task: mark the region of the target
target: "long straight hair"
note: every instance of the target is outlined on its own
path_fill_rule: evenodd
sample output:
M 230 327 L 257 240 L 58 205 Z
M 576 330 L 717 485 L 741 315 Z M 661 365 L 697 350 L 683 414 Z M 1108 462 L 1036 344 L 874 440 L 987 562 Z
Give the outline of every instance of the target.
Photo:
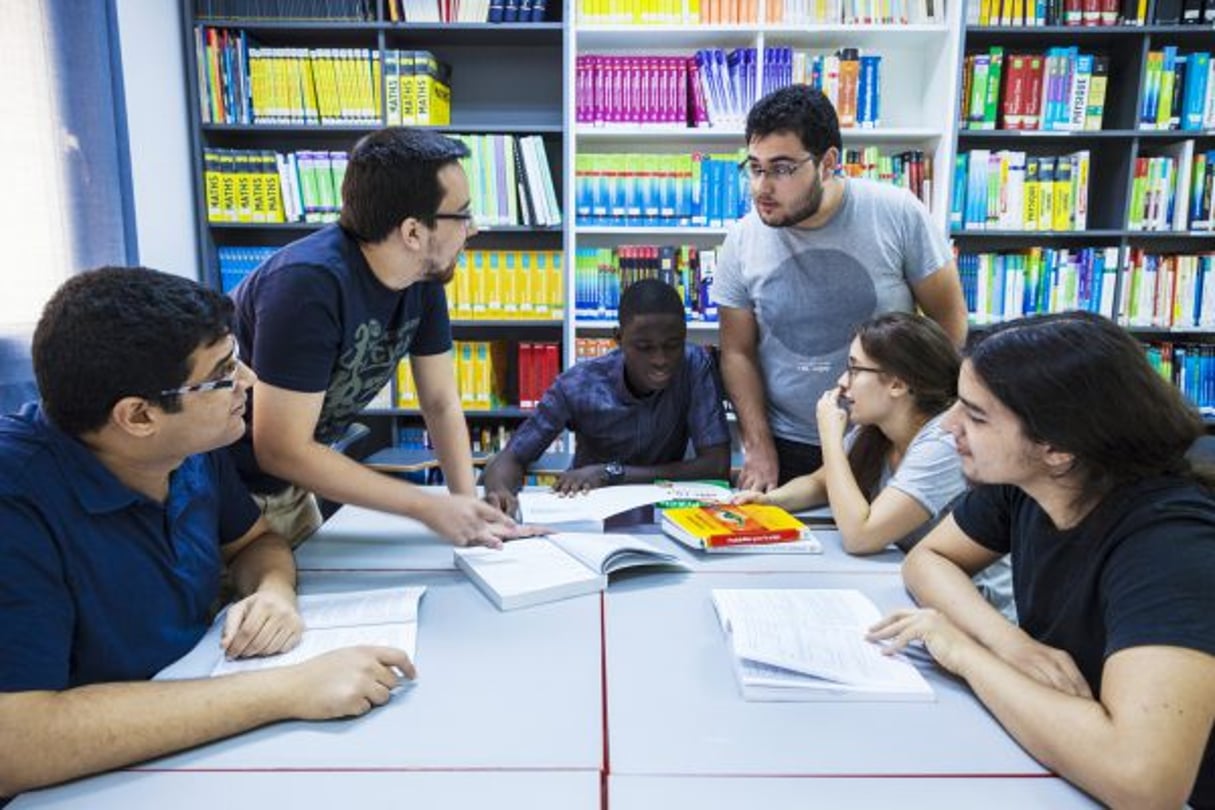
M 1127 332 L 1107 319 L 1084 311 L 1017 319 L 999 327 L 968 349 L 967 356 L 976 377 L 1018 419 L 1027 438 L 1072 455 L 1075 460 L 1066 473 L 1076 473 L 1080 486 L 1077 504 L 1094 503 L 1119 485 L 1159 475 L 1186 475 L 1211 486 L 1209 473 L 1193 469 L 1184 454 L 1205 430 L 1201 418 L 1176 387 L 1164 379 L 1148 364 L 1143 347 Z
M 947 410 L 956 399 L 960 360 L 959 353 L 938 323 L 919 315 L 892 311 L 861 324 L 855 334 L 865 353 L 881 370 L 881 377 L 901 379 L 908 387 L 914 408 L 921 417 L 931 418 Z M 849 453 L 850 466 L 862 491 L 872 497 L 880 479 L 883 462 L 891 447 L 891 440 L 875 424 L 861 427 Z

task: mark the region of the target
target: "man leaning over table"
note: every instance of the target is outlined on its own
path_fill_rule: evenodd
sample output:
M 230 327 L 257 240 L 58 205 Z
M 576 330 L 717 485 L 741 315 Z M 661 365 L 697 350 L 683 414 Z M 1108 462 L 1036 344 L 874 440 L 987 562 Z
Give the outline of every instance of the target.
M 241 436 L 246 397 L 255 377 L 236 355 L 229 300 L 193 282 L 142 268 L 106 268 L 75 276 L 51 298 L 34 333 L 33 360 L 42 399 L 0 420 L 0 657 L 0 797 L 152 758 L 284 719 L 322 719 L 361 714 L 388 700 L 399 670 L 412 678 L 413 666 L 401 650 L 375 647 L 345 648 L 294 666 L 202 680 L 151 682 L 147 679 L 191 649 L 206 632 L 220 592 L 220 575 L 226 564 L 239 599 L 229 609 L 220 642 L 228 657 L 271 655 L 296 646 L 303 628 L 296 604 L 294 563 L 286 541 L 269 531 L 222 448 Z

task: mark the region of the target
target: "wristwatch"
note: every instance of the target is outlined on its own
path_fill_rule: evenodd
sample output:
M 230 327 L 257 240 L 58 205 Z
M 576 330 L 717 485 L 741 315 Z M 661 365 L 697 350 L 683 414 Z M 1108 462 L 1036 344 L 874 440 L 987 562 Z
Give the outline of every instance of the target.
M 615 459 L 605 464 L 603 468 L 603 479 L 605 484 L 610 485 L 620 484 L 625 480 L 625 469 L 623 464 Z

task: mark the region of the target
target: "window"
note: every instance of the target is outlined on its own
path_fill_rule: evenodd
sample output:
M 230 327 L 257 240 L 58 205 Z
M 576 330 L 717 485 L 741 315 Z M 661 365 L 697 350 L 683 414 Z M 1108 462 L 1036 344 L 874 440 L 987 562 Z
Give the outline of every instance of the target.
M 0 34 L 0 321 L 0 325 L 33 323 L 48 297 L 69 274 L 98 265 L 130 263 L 135 254 L 125 127 L 112 0 L 99 3 L 47 3 L 42 0 L 6 0 Z
M 0 245 L 4 245 L 0 274 L 0 324 L 34 323 L 45 301 L 69 273 L 65 180 L 60 159 L 53 98 L 50 59 L 43 10 L 40 0 L 17 0 L 6 4 L 5 24 L 0 27 L 0 97 L 3 107 L 0 126 L 0 173 L 5 187 L 0 192 Z

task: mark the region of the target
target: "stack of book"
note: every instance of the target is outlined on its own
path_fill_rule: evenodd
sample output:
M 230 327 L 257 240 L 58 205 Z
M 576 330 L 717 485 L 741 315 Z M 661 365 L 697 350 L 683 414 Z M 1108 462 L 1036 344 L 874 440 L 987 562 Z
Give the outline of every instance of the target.
M 1215 68 L 1208 50 L 1181 55 L 1176 46 L 1165 46 L 1162 50 L 1148 52 L 1144 91 L 1139 116 L 1139 129 L 1198 131 L 1215 127 Z
M 385 8 L 389 21 L 413 23 L 536 23 L 545 21 L 548 0 L 385 0 Z
M 958 230 L 1076 231 L 1088 228 L 1090 151 L 1082 150 L 1066 155 L 1033 157 L 1022 151 L 977 149 L 957 154 L 950 217 L 951 228 Z
M 1075 47 L 1052 47 L 1044 54 L 1029 53 L 1005 54 L 1002 46 L 992 46 L 987 53 L 967 55 L 963 71 L 962 106 L 961 118 L 966 129 L 987 130 L 999 129 L 1010 130 L 1080 131 L 1101 129 L 1109 70 L 1109 57 L 1103 54 L 1083 54 Z
M 664 533 L 690 548 L 710 553 L 737 552 L 819 553 L 823 548 L 805 524 L 781 508 L 773 505 L 752 503 L 739 505 L 719 503 L 661 509 L 661 528 Z
M 881 55 L 864 53 L 859 48 L 843 48 L 832 52 L 817 54 L 797 52 L 787 46 L 765 49 L 764 86 L 768 91 L 795 84 L 808 85 L 822 92 L 831 102 L 837 112 L 839 125 L 842 129 L 859 128 L 871 129 L 879 127 L 881 122 Z
M 1147 19 L 1147 0 L 976 0 L 965 4 L 967 23 L 971 25 L 990 26 L 1077 26 L 1091 27 L 1123 25 L 1129 26 L 1144 25 Z
M 575 254 L 575 313 L 580 320 L 615 320 L 620 296 L 625 288 L 637 280 L 648 278 L 658 279 L 676 288 L 683 298 L 685 315 L 689 321 L 717 321 L 717 313 L 711 290 L 717 259 L 717 250 L 699 248 L 692 245 L 667 246 L 632 245 L 613 248 L 579 247 Z
M 471 156 L 460 161 L 469 179 L 472 207 L 478 227 L 519 226 L 557 227 L 561 225 L 562 215 L 555 191 L 543 138 L 537 135 L 519 136 L 504 134 L 479 134 L 475 135 L 452 135 L 468 147 Z
M 478 320 L 551 320 L 558 322 L 564 317 L 564 286 L 562 256 L 560 251 L 536 250 L 465 250 L 458 259 L 455 280 L 446 288 L 449 311 L 451 318 Z
M 1118 315 L 1119 322 L 1128 326 L 1142 328 L 1215 329 L 1215 253 L 1200 255 L 1158 255 L 1146 253 L 1141 248 L 1132 248 L 1122 269 L 1121 288 L 1121 309 Z
M 487 410 L 511 405 L 508 378 L 514 372 L 513 389 L 518 398 L 518 407 L 534 409 L 560 371 L 559 345 L 555 343 L 523 342 L 512 344 L 502 341 L 454 341 L 453 352 L 456 378 L 463 407 L 475 410 Z M 397 364 L 396 407 L 410 409 L 420 405 L 410 363 L 406 357 Z
M 579 153 L 575 159 L 575 192 L 577 224 L 586 226 L 663 227 L 721 227 L 744 215 L 751 206 L 749 191 L 739 165 L 745 156 L 745 149 L 719 153 L 664 154 L 616 153 L 605 154 Z
M 1118 247 L 1067 249 L 1036 247 L 1025 250 L 1000 253 L 963 254 L 956 257 L 968 310 L 974 323 L 982 325 L 1029 315 L 1076 310 L 1095 312 L 1113 318 L 1118 268 Z

